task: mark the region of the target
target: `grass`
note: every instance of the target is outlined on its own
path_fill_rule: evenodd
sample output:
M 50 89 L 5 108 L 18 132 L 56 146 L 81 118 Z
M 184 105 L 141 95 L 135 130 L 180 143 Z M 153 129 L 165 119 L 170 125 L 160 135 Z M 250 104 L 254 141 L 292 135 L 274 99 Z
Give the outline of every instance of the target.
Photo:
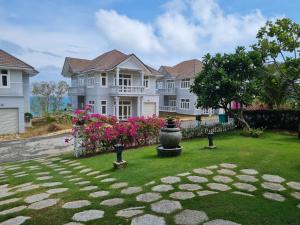
M 198 168 L 226 162 L 235 163 L 241 168 L 252 168 L 258 170 L 261 174 L 276 174 L 285 178 L 289 181 L 300 181 L 300 141 L 294 136 L 279 133 L 267 132 L 259 139 L 249 138 L 241 136 L 236 132 L 215 136 L 216 149 L 212 151 L 203 149 L 207 144 L 207 139 L 193 139 L 182 142 L 183 153 L 180 157 L 168 158 L 156 158 L 155 146 L 151 146 L 125 151 L 123 155 L 129 166 L 123 170 L 112 170 L 112 163 L 115 159 L 115 154 L 105 154 L 93 157 L 76 160 L 93 169 L 108 173 L 119 180 L 128 182 L 130 186 L 141 186 L 148 182 L 153 180 L 158 183 L 161 177 L 189 171 Z M 300 210 L 296 206 L 299 202 L 290 196 L 291 188 L 281 193 L 288 199 L 284 202 L 271 201 L 262 197 L 263 191 L 259 184 L 262 180 L 256 184 L 258 189 L 255 193 L 256 198 L 234 195 L 227 192 L 205 197 L 197 197 L 190 200 L 181 201 L 184 208 L 202 210 L 206 212 L 211 219 L 221 218 L 231 220 L 245 225 L 262 224 L 266 225 L 299 224 L 300 218 Z M 26 223 L 39 225 L 62 224 L 70 221 L 74 213 L 84 210 L 80 209 L 69 210 L 60 208 L 64 202 L 79 199 L 87 199 L 91 201 L 92 205 L 83 209 L 97 208 L 105 211 L 105 218 L 84 224 L 130 224 L 130 220 L 119 219 L 114 216 L 117 210 L 135 206 L 146 206 L 145 211 L 152 214 L 149 204 L 135 202 L 135 196 L 122 195 L 118 190 L 111 191 L 110 196 L 97 199 L 88 198 L 88 193 L 80 192 L 78 187 L 58 173 L 35 161 L 30 161 L 29 165 L 39 165 L 43 168 L 37 172 L 50 171 L 57 181 L 63 182 L 65 187 L 70 187 L 68 192 L 50 196 L 61 198 L 60 203 L 56 206 L 40 211 L 25 210 L 19 214 L 32 216 L 33 218 Z M 99 201 L 116 196 L 126 198 L 125 203 L 119 206 L 111 207 L 100 206 Z M 35 181 L 36 175 L 32 173 L 26 177 L 17 179 L 9 176 L 9 185 L 15 185 L 29 181 L 42 184 L 42 181 Z M 108 189 L 109 184 L 103 184 L 98 180 L 75 172 L 82 177 L 103 189 Z M 174 224 L 174 214 L 165 216 L 168 224 Z M 41 193 L 43 189 L 26 192 L 26 196 L 36 193 Z M 1 216 L 0 222 L 18 214 L 18 213 L 7 216 Z M 144 192 L 151 191 L 151 187 L 144 187 Z M 10 205 L 10 207 L 23 204 L 18 202 Z M 0 206 L 0 211 L 8 208 L 8 206 Z M 164 192 L 163 196 L 167 198 L 169 194 Z M 9 175 L 17 171 L 7 171 Z M 183 182 L 188 182 L 187 178 L 183 178 Z M 68 154 L 63 158 L 71 158 Z M 22 196 L 21 192 L 15 196 Z

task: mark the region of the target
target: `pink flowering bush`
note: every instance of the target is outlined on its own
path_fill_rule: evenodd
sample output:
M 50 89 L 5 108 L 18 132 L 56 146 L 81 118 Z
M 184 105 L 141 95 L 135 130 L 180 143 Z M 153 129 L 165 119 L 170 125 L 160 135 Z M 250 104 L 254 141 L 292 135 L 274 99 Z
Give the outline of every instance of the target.
M 119 143 L 127 147 L 143 145 L 150 143 L 151 140 L 157 139 L 160 129 L 164 124 L 164 120 L 156 116 L 146 117 L 135 117 L 129 118 L 127 122 L 118 121 L 116 117 L 112 116 L 106 116 L 98 114 L 90 114 L 91 108 L 90 106 L 86 106 L 84 110 L 76 110 L 72 119 L 73 127 L 73 136 L 77 136 L 82 140 L 81 145 L 87 152 L 85 153 L 100 151 L 108 151 L 113 149 L 113 145 Z

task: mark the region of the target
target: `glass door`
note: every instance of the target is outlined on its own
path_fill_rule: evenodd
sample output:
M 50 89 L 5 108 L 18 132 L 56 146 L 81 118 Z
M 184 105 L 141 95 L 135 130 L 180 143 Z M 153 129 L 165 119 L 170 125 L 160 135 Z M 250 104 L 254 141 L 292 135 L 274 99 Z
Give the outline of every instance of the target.
M 120 74 L 119 81 L 119 87 L 121 88 L 121 92 L 130 92 L 131 88 L 131 75 L 126 75 Z

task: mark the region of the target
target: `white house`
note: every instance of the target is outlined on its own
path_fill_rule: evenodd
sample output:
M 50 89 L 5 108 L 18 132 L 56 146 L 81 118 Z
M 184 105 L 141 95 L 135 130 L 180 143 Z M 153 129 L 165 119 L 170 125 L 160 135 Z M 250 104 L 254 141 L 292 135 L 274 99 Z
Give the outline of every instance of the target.
M 5 134 L 22 132 L 25 130 L 24 115 L 25 112 L 30 112 L 30 103 L 29 96 L 30 92 L 29 87 L 29 78 L 39 73 L 31 66 L 27 64 L 19 59 L 0 49 L 0 134 Z
M 83 108 L 85 104 L 92 105 L 92 112 L 99 113 L 105 115 L 114 115 L 121 120 L 125 120 L 130 117 L 135 116 L 143 116 L 158 115 L 159 111 L 159 97 L 156 91 L 156 80 L 162 76 L 158 71 L 145 64 L 134 54 L 125 54 L 117 50 L 112 50 L 101 55 L 91 60 L 66 57 L 62 72 L 63 76 L 71 78 L 71 86 L 68 92 L 72 104 L 74 108 Z

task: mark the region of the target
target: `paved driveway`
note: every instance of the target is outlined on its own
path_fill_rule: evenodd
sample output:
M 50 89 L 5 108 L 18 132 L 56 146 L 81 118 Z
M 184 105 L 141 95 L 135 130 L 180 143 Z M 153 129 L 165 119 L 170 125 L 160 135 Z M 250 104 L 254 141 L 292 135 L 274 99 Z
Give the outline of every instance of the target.
M 69 152 L 73 150 L 73 142 L 68 143 L 68 144 L 64 142 L 65 138 L 71 136 L 68 134 L 59 135 L 50 137 L 46 137 L 34 138 L 23 140 L 12 141 L 0 142 L 0 162 L 8 162 L 22 160 L 30 159 L 44 156 L 53 155 Z

